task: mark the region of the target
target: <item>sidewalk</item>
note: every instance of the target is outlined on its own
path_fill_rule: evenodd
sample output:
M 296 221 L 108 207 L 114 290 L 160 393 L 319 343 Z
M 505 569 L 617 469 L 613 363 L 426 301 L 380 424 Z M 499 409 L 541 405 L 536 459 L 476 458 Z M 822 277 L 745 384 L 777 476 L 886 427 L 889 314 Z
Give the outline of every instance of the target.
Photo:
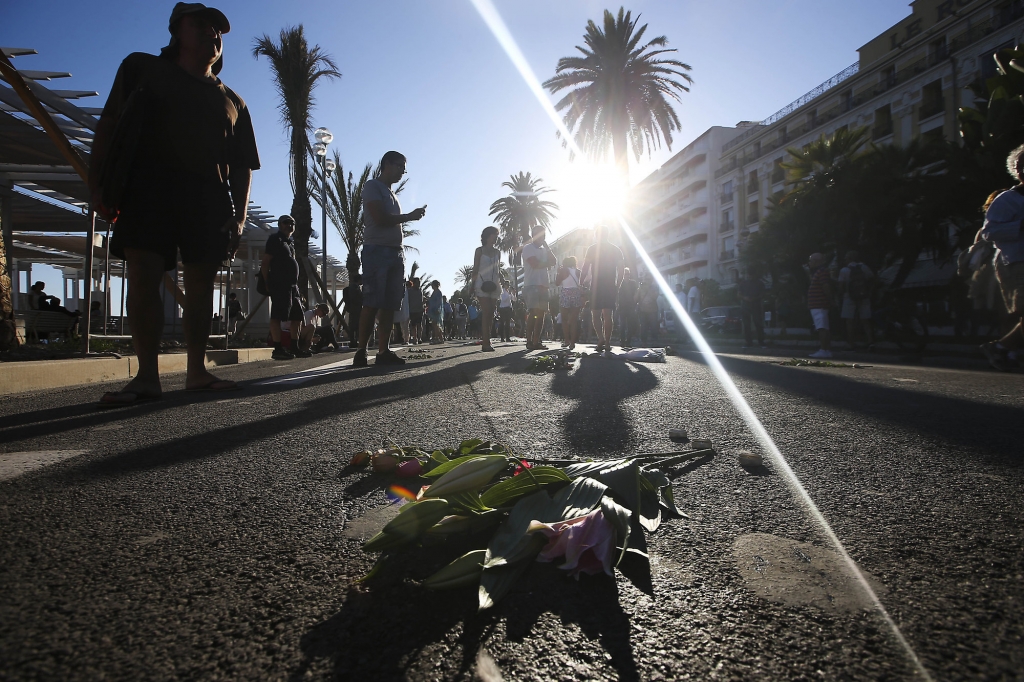
M 26 392 L 113 381 L 127 381 L 133 377 L 139 368 L 136 356 L 126 356 L 120 358 L 106 357 L 10 362 L 0 363 L 0 395 L 9 395 Z M 225 350 L 212 350 L 207 352 L 206 364 L 209 367 L 271 360 L 272 348 L 241 348 Z M 158 355 L 159 373 L 168 374 L 186 371 L 187 357 L 184 352 Z

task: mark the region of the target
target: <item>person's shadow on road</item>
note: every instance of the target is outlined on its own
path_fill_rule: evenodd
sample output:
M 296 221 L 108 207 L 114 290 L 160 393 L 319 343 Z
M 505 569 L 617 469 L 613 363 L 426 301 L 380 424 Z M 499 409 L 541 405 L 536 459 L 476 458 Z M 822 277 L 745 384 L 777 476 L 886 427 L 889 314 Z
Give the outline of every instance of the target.
M 623 403 L 629 399 L 655 389 L 659 383 L 658 377 L 646 366 L 617 358 L 585 355 L 579 359 L 579 367 L 570 374 L 563 372 L 556 373 L 550 388 L 555 395 L 576 401 L 574 408 L 562 417 L 562 428 L 572 452 L 578 455 L 609 454 L 619 455 L 638 444 L 632 417 L 626 413 Z

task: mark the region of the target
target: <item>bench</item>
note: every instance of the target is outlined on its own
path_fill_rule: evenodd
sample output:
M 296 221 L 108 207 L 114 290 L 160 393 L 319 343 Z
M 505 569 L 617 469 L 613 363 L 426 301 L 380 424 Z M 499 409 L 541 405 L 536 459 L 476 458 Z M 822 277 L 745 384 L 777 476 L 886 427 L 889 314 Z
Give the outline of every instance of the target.
M 35 310 L 27 311 L 16 311 L 15 316 L 16 320 L 24 320 L 27 337 L 38 343 L 40 338 L 40 334 L 59 333 L 70 339 L 76 318 L 57 311 Z

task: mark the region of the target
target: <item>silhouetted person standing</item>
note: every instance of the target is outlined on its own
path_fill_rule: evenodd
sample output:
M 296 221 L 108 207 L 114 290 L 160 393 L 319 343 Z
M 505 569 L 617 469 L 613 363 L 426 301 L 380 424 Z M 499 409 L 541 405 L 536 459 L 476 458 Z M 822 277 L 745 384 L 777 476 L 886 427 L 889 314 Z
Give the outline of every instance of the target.
M 121 390 L 103 395 L 102 407 L 120 406 L 161 397 L 157 355 L 165 317 L 161 291 L 165 271 L 176 269 L 180 252 L 185 284 L 183 324 L 188 351 L 186 390 L 236 390 L 235 382 L 219 380 L 204 367 L 213 308 L 213 281 L 223 262 L 236 251 L 245 223 L 252 171 L 260 166 L 250 115 L 244 101 L 217 77 L 223 64 L 222 36 L 231 29 L 223 12 L 197 3 L 177 3 L 168 22 L 172 39 L 159 55 L 132 53 L 122 62 L 99 122 L 92 150 L 90 185 L 98 213 L 110 219 L 117 215 L 110 251 L 127 262 L 128 292 L 127 311 L 139 364 L 138 375 Z M 130 172 L 117 206 L 103 205 L 105 168 L 121 166 L 130 155 Z M 122 140 L 117 125 L 123 119 L 140 123 L 131 141 Z

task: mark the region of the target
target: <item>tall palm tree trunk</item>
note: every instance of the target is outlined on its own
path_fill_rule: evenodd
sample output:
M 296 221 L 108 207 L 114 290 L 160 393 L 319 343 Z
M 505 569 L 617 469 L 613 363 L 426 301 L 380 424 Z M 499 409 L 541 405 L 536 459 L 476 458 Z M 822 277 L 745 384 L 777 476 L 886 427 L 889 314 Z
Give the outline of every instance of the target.
M 5 243 L 2 233 L 0 233 L 0 351 L 12 349 L 16 344 L 16 331 L 14 319 L 12 292 L 12 283 L 8 266 L 9 262 L 6 252 Z
M 308 257 L 309 253 L 309 244 L 312 233 L 312 212 L 309 194 L 306 190 L 308 183 L 308 174 L 306 162 L 306 143 L 305 130 L 293 126 L 292 133 L 293 169 L 295 188 L 291 210 L 291 214 L 295 221 L 295 240 L 296 256 L 300 259 Z M 309 284 L 305 268 L 300 266 L 298 283 L 299 291 L 309 299 L 308 292 Z

